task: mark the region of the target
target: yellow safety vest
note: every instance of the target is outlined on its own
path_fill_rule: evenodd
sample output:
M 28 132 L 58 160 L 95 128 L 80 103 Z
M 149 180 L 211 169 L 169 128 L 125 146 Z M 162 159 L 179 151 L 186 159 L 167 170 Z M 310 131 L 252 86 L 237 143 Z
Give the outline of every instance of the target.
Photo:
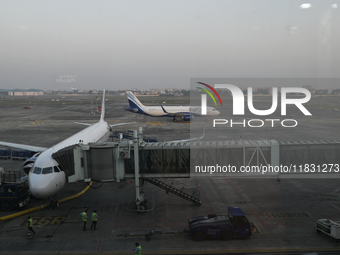
M 92 221 L 97 221 L 96 213 L 92 213 Z
M 83 221 L 87 221 L 86 214 L 84 211 L 82 214 L 82 219 Z
M 31 217 L 28 221 L 29 221 L 29 227 L 33 227 L 33 221 Z
M 141 255 L 141 246 L 136 247 L 140 249 L 139 250 L 137 253 L 134 254 Z

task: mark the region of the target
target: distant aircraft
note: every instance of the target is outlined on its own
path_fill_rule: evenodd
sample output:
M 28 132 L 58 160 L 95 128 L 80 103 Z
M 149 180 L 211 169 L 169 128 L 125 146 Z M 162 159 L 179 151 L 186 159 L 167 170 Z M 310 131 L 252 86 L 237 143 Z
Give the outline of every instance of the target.
M 42 198 L 55 195 L 58 192 L 66 185 L 66 175 L 64 171 L 52 157 L 52 154 L 57 152 L 62 149 L 75 144 L 82 143 L 86 144 L 89 143 L 105 142 L 109 135 L 111 127 L 134 123 L 135 122 L 125 123 L 121 123 L 113 125 L 108 124 L 104 119 L 105 113 L 105 89 L 103 95 L 101 116 L 99 122 L 92 125 L 85 123 L 75 123 L 90 126 L 50 148 L 46 148 L 6 142 L 0 141 L 0 145 L 28 150 L 31 151 L 38 152 L 32 158 L 27 160 L 24 164 L 30 168 L 28 176 L 29 185 L 31 193 L 36 197 Z M 56 203 L 56 199 L 50 203 Z
M 201 106 L 162 106 L 164 105 L 158 106 L 144 106 L 131 91 L 127 91 L 127 96 L 129 103 L 130 107 L 125 108 L 125 110 L 141 114 L 158 117 L 164 116 L 167 117 L 173 117 L 173 121 L 176 122 L 178 118 L 179 118 L 185 121 L 189 121 L 193 119 L 195 115 L 201 115 Z M 216 116 L 221 113 L 213 107 L 207 107 L 207 116 Z

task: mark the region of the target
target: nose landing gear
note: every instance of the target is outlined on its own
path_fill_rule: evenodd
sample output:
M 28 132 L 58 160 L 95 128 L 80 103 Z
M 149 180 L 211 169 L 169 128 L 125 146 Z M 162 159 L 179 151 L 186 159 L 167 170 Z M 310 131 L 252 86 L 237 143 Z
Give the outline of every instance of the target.
M 59 201 L 58 201 L 56 196 L 53 196 L 50 202 L 50 207 L 51 209 L 55 209 L 59 208 Z

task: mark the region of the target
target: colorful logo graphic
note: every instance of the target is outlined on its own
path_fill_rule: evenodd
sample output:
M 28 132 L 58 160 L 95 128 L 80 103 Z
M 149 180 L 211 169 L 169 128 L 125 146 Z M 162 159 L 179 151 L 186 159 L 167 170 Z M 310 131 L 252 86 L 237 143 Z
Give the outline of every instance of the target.
M 197 82 L 197 83 L 205 86 L 215 93 L 215 94 L 218 98 L 221 105 L 222 107 L 222 102 L 220 97 L 216 90 L 211 86 L 207 84 L 201 82 Z M 203 88 L 197 87 L 197 89 L 200 89 L 206 92 L 213 100 L 215 104 L 216 107 L 217 105 L 216 101 L 213 95 L 207 90 Z

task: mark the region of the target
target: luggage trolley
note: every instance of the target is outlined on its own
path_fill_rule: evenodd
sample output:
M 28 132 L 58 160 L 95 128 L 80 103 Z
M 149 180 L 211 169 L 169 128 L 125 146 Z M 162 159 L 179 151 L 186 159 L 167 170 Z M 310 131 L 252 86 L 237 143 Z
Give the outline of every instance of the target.
M 334 242 L 339 243 L 340 243 L 340 221 L 333 221 L 329 219 L 320 219 L 315 221 L 315 228 L 318 234 L 324 233 L 325 234 L 332 237 Z

